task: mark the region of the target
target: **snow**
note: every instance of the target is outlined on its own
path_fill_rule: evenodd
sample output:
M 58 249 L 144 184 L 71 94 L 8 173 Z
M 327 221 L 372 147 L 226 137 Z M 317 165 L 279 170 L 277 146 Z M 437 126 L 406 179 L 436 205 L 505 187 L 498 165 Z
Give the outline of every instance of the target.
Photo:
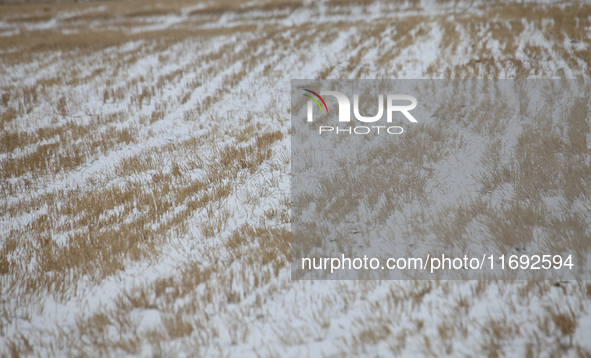
M 288 266 L 262 288 L 245 295 L 237 305 L 216 301 L 202 311 L 209 316 L 211 326 L 219 328 L 217 346 L 198 352 L 208 356 L 257 357 L 261 355 L 326 357 L 337 357 L 350 354 L 343 342 L 351 343 L 353 333 L 384 318 L 395 331 L 414 330 L 419 319 L 426 323 L 422 334 L 438 338 L 437 325 L 458 314 L 467 322 L 485 325 L 491 320 L 507 320 L 526 332 L 534 332 L 538 323 L 533 318 L 550 306 L 584 305 L 573 341 L 588 348 L 587 335 L 591 330 L 589 303 L 576 297 L 560 295 L 560 290 L 571 290 L 569 283 L 562 288 L 551 287 L 548 294 L 522 298 L 517 291 L 526 283 L 488 285 L 479 298 L 472 295 L 475 281 L 435 283 L 417 306 L 392 308 L 392 293 L 414 292 L 416 281 L 293 281 Z M 236 123 L 250 113 L 263 113 L 254 122 L 270 122 L 270 127 L 288 133 L 288 116 L 290 79 L 313 78 L 330 64 L 335 66 L 329 78 L 351 77 L 365 69 L 364 78 L 385 78 L 389 70 L 373 65 L 379 50 L 370 47 L 351 74 L 346 73 L 345 64 L 354 54 L 345 51 L 353 36 L 359 36 L 359 28 L 353 26 L 327 43 L 314 42 L 303 63 L 298 54 L 285 50 L 273 51 L 274 44 L 270 42 L 251 52 L 253 56 L 271 53 L 225 94 L 219 103 L 195 121 L 184 121 L 184 115 L 209 96 L 216 96 L 228 76 L 237 73 L 246 65 L 239 61 L 224 66 L 215 76 L 193 90 L 186 104 L 174 103 L 163 119 L 147 128 L 139 125 L 139 118 L 157 110 L 154 99 L 116 127 L 138 130 L 142 140 L 96 156 L 75 170 L 57 175 L 19 197 L 3 199 L 4 206 L 23 200 L 33 200 L 58 190 L 93 189 L 89 182 L 100 178 L 107 180 L 108 174 L 122 159 L 197 136 L 211 127 Z M 205 208 L 187 220 L 188 235 L 177 237 L 170 233 L 170 242 L 156 258 L 126 263 L 124 269 L 99 281 L 90 276 L 77 280 L 67 299 L 47 295 L 33 298 L 34 304 L 21 306 L 15 299 L 16 293 L 6 286 L 0 288 L 3 303 L 17 318 L 1 327 L 0 347 L 5 350 L 8 340 L 21 334 L 45 341 L 39 356 L 51 353 L 47 344 L 53 337 L 45 332 L 74 327 L 80 318 L 117 308 L 117 299 L 139 287 L 147 287 L 159 278 L 178 277 L 187 263 L 198 262 L 204 268 L 211 264 L 200 261 L 203 249 L 219 247 L 236 230 L 246 224 L 257 223 L 267 210 L 277 207 L 281 198 L 290 194 L 290 175 L 264 162 L 253 176 L 245 176 L 221 206 L 233 214 L 224 230 L 209 240 L 202 239 L 202 225 L 210 220 Z M 328 24 L 348 21 L 367 24 L 388 14 L 394 21 L 418 15 L 437 16 L 450 11 L 442 6 L 424 6 L 428 11 L 420 11 L 410 6 L 399 9 L 388 3 L 376 3 L 358 12 L 335 15 L 325 2 L 307 2 L 303 8 L 292 12 L 283 10 L 225 14 L 214 22 L 195 23 L 198 29 L 227 29 L 259 21 L 281 27 L 286 41 L 302 36 L 316 36 L 314 30 L 296 34 L 295 28 L 321 23 Z M 118 74 L 114 81 L 124 84 L 140 77 L 154 78 L 191 64 L 194 58 L 193 50 L 204 56 L 234 42 L 233 52 L 248 51 L 245 47 L 249 38 L 245 36 L 219 36 L 215 45 L 190 41 L 150 55 L 143 52 L 145 41 L 130 41 L 120 47 L 101 50 L 83 68 L 89 73 L 112 53 L 138 54 L 139 60 Z M 477 190 L 475 177 L 482 168 L 478 161 L 483 152 L 479 136 L 465 134 L 466 146 L 452 158 L 424 169 L 438 172 L 444 185 L 430 188 L 433 202 L 450 203 Z M 428 23 L 428 32 L 411 46 L 404 48 L 391 63 L 391 67 L 403 66 L 398 78 L 417 79 L 428 77 L 427 69 L 442 58 L 438 45 L 442 40 L 442 31 L 437 22 Z M 82 110 L 69 119 L 84 124 L 96 115 L 129 110 L 130 101 L 102 103 L 103 84 L 91 83 L 74 89 L 64 88 L 72 105 Z M 32 85 L 64 70 L 60 52 L 30 62 L 12 66 L 2 65 L 2 85 Z M 574 73 L 542 34 L 527 24 L 514 58 L 526 58 L 523 48 L 526 41 L 551 50 L 556 56 L 545 60 L 550 74 L 564 68 L 566 77 L 574 77 Z M 151 17 L 149 23 L 129 29 L 129 33 L 138 34 L 173 28 L 196 20 L 191 12 L 209 6 L 201 4 L 183 9 L 182 14 Z M 44 113 L 52 113 L 58 89 L 40 94 L 43 102 L 30 113 L 19 119 L 18 128 L 24 130 L 56 126 Z M 63 21 L 78 14 L 69 12 L 51 20 L 22 26 L 0 21 L 1 36 L 9 37 L 22 32 L 50 30 L 63 27 Z M 190 73 L 163 88 L 156 96 L 160 99 L 178 99 L 192 81 L 214 69 L 215 63 L 202 63 L 199 73 Z M 163 324 L 163 315 L 155 308 L 135 308 L 131 314 L 139 332 L 145 332 Z M 5 216 L 0 219 L 0 236 L 7 237 L 11 229 L 23 228 L 48 210 L 45 206 L 15 217 Z M 469 340 L 454 339 L 454 355 L 472 355 L 486 343 L 484 333 L 474 333 Z M 427 353 L 422 335 L 409 335 L 399 354 L 404 357 L 424 357 Z M 361 346 L 356 356 L 391 356 L 391 339 Z M 506 339 L 502 351 L 506 357 L 523 357 L 526 340 L 523 336 L 513 340 Z M 510 152 L 522 127 L 512 121 L 502 137 L 506 152 Z M 490 37 L 488 29 L 481 29 L 482 46 L 501 57 L 502 45 Z M 509 183 L 491 194 L 490 201 L 493 205 L 513 197 L 514 189 Z M 260 197 L 255 205 L 246 204 L 244 197 L 257 195 L 271 181 L 278 183 L 269 196 Z M 292 147 L 287 136 L 272 146 L 274 153 L 289 153 Z M 452 65 L 469 61 L 464 55 L 467 45 L 446 58 Z M 180 340 L 167 342 L 175 356 L 189 356 Z M 247 339 L 236 344 L 231 328 L 249 327 Z M 455 305 L 461 296 L 472 301 L 467 313 L 459 314 Z M 272 71 L 281 73 L 279 78 L 262 78 L 260 74 L 267 64 L 272 64 Z M 121 186 L 127 180 L 150 181 L 148 173 L 110 183 Z M 561 198 L 545 197 L 548 208 L 564 204 Z M 153 347 L 146 344 L 141 349 L 143 357 L 155 354 Z M 204 148 L 199 157 L 215 160 L 213 151 Z M 237 293 L 245 292 L 238 278 L 231 287 Z M 585 201 L 572 204 L 582 212 L 590 208 Z M 390 48 L 398 46 L 385 35 L 382 46 Z M 10 155 L 23 156 L 42 142 Z M 174 304 L 180 308 L 194 297 L 189 295 Z M 232 140 L 221 135 L 217 145 L 232 144 Z M 499 76 L 508 79 L 516 73 L 502 69 Z M 391 218 L 392 227 L 404 219 L 398 213 Z M 175 60 L 162 64 L 158 58 L 162 53 Z M 117 207 L 102 216 L 118 215 L 124 208 Z M 316 321 L 321 316 L 331 324 L 325 329 Z M 169 219 L 183 207 L 178 206 L 163 219 Z M 206 289 L 202 284 L 193 295 L 202 295 Z M 306 214 L 313 220 L 315 207 L 311 206 Z M 64 235 L 55 238 L 60 245 L 66 244 Z M 239 263 L 235 262 L 228 270 L 240 271 Z M 258 294 L 267 301 L 260 307 L 257 303 Z M 586 43 L 571 45 L 579 50 L 587 47 Z M 278 109 L 277 118 L 269 113 L 269 108 Z M 203 172 L 191 172 L 194 179 L 202 177 Z M 391 235 L 405 237 L 399 228 Z M 62 348 L 57 355 L 67 356 L 67 349 Z M 366 291 L 360 288 L 363 284 L 374 285 Z M 433 76 L 442 79 L 442 70 Z M 406 213 L 418 208 L 408 206 Z M 515 303 L 523 298 L 528 304 Z M 423 286 L 432 281 L 418 281 Z M 0 161 L 9 155 L 1 153 Z M 541 339 L 551 342 L 552 336 Z

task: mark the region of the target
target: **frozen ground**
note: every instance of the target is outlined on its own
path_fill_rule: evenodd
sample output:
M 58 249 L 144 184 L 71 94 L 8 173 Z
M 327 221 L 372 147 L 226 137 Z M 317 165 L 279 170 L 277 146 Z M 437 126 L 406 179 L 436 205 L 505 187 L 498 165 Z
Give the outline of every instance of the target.
M 3 356 L 292 357 L 390 356 L 541 357 L 591 357 L 591 283 L 584 281 L 556 282 L 422 281 L 294 281 L 290 279 L 289 195 L 290 181 L 290 80 L 296 78 L 590 78 L 591 6 L 577 2 L 539 3 L 486 2 L 230 1 L 215 2 L 154 1 L 0 5 L 1 170 L 0 241 L 0 352 Z M 569 122 L 544 137 L 560 156 L 556 164 L 575 162 L 558 173 L 565 186 L 539 180 L 548 195 L 540 199 L 551 214 L 535 229 L 588 242 L 591 238 L 591 174 L 590 115 L 583 115 L 580 122 Z M 458 186 L 484 188 L 478 177 L 465 172 L 454 185 L 444 181 L 467 161 L 486 170 L 485 152 L 476 157 L 449 156 L 431 166 L 441 180 L 428 182 L 433 192 L 459 196 Z M 485 134 L 497 127 L 474 127 L 499 155 L 498 168 L 511 164 L 517 132 L 512 138 Z M 490 205 L 520 203 L 522 192 L 503 181 L 481 195 Z M 415 222 L 404 227 L 409 238 L 421 236 L 421 228 L 437 223 Z M 456 206 L 457 213 L 464 214 L 473 209 Z M 496 123 L 505 133 L 511 124 Z M 462 153 L 472 153 L 469 143 Z

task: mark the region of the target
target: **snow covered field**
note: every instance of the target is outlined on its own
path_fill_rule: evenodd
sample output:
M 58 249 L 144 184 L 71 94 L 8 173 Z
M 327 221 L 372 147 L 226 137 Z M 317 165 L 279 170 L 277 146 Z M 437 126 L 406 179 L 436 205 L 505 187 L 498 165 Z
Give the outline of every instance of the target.
M 291 357 L 393 356 L 406 357 L 591 357 L 591 281 L 294 281 L 290 279 L 290 80 L 297 78 L 591 78 L 591 5 L 576 2 L 426 1 L 198 1 L 175 0 L 0 5 L 0 356 Z M 508 223 L 496 233 L 510 237 L 524 228 L 583 242 L 591 241 L 591 115 L 586 112 L 561 127 L 543 132 L 538 122 L 515 133 L 510 143 L 493 132 L 506 132 L 511 123 L 474 124 L 474 131 L 491 140 L 485 152 L 459 158 L 489 171 L 465 174 L 462 182 L 452 186 L 481 188 L 471 204 L 451 206 L 439 227 L 431 215 L 406 225 L 409 237 L 420 236 L 424 227 L 437 227 L 452 240 L 467 227 L 471 213 L 487 206 L 525 207 L 497 220 Z M 551 149 L 553 175 L 530 168 L 534 182 L 510 177 L 524 152 L 533 162 L 547 158 Z M 434 160 L 430 169 L 441 181 L 440 190 L 454 192 L 442 161 Z M 529 206 L 522 206 L 527 187 L 547 194 Z M 515 144 L 522 135 L 541 139 L 529 150 Z M 464 148 L 457 138 L 445 142 Z

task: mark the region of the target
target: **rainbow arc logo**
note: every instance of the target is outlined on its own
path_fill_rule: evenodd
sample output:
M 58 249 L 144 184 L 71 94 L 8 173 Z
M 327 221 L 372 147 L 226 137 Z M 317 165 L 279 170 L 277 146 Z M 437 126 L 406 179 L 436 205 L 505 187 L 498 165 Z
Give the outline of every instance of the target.
M 306 89 L 304 89 L 302 90 L 310 93 L 314 95 L 322 102 L 327 113 L 329 113 L 328 109 L 324 100 L 319 94 L 313 91 Z M 302 95 L 311 99 L 317 104 L 321 111 L 322 113 L 323 111 L 323 109 L 317 99 L 312 96 L 308 94 L 304 93 Z

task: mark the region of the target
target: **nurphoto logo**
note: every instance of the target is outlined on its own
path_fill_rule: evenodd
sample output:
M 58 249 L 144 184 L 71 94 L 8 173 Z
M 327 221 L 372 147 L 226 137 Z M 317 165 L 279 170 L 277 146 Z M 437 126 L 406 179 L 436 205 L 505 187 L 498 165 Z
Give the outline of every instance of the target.
M 341 80 L 297 79 L 291 81 L 290 169 L 292 280 L 554 280 L 560 282 L 589 279 L 591 275 L 591 242 L 583 232 L 563 229 L 571 226 L 584 227 L 589 214 L 574 226 L 572 219 L 584 211 L 573 211 L 566 203 L 581 200 L 585 194 L 577 173 L 589 172 L 579 165 L 581 153 L 588 153 L 591 111 L 588 99 L 591 81 L 571 80 L 545 80 L 349 79 Z M 531 198 L 545 198 L 548 192 L 558 193 L 564 197 L 540 204 L 530 205 Z M 560 133 L 544 130 L 548 123 L 564 128 Z M 547 156 L 549 148 L 561 156 Z
M 336 91 L 321 91 L 320 94 L 314 91 L 307 89 L 301 89 L 307 93 L 301 94 L 310 99 L 307 103 L 307 122 L 314 122 L 314 104 L 316 104 L 322 114 L 330 115 L 327 104 L 322 96 L 334 96 L 338 102 L 338 123 L 351 122 L 351 106 L 350 99 L 343 93 Z M 409 111 L 413 110 L 417 105 L 417 99 L 411 95 L 401 94 L 386 94 L 386 109 L 387 123 L 392 123 L 393 113 L 400 112 L 406 119 L 412 123 L 418 122 Z M 394 134 L 400 134 L 404 131 L 402 127 L 398 126 L 357 126 L 345 128 L 340 128 L 337 126 L 323 126 L 318 126 L 318 133 L 329 132 L 355 134 L 368 134 L 372 132 L 379 134 L 383 133 Z M 353 94 L 353 114 L 358 121 L 364 123 L 374 123 L 382 119 L 384 112 L 384 95 L 379 94 L 378 99 L 378 108 L 376 116 L 364 116 L 360 114 L 359 105 L 359 94 Z M 410 104 L 405 104 L 395 103 L 395 101 L 410 102 Z

